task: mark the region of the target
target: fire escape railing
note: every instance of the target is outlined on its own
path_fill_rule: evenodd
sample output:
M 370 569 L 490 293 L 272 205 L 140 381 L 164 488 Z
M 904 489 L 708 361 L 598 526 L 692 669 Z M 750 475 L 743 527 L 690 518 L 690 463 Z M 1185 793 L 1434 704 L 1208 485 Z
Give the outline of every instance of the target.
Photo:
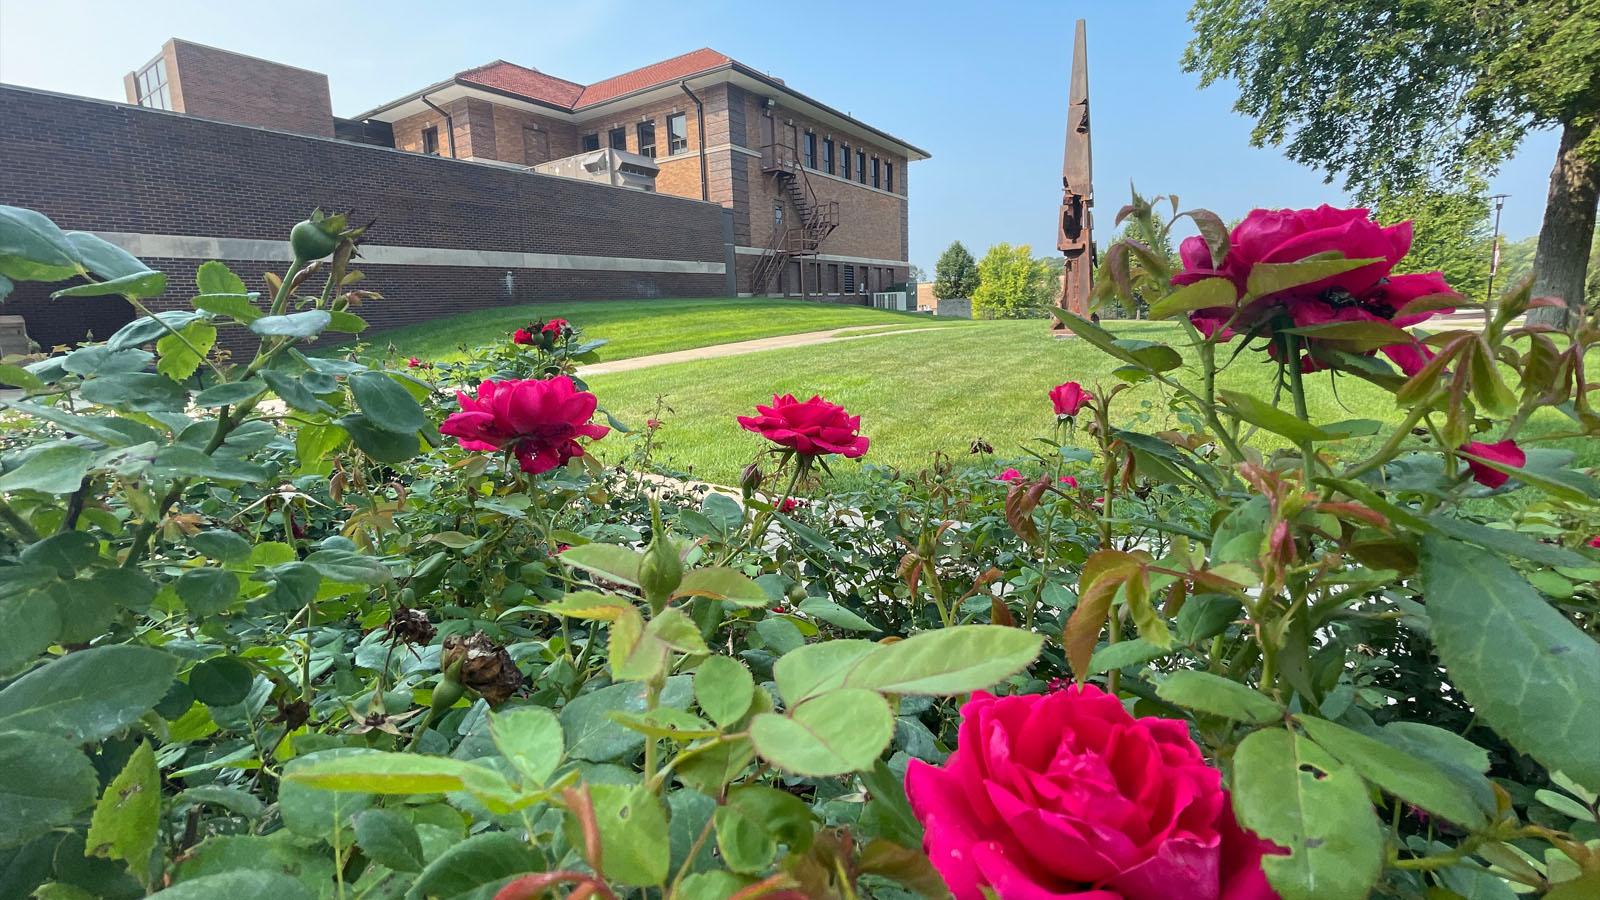
M 796 214 L 792 219 L 786 215 L 781 227 L 775 226 L 771 237 L 753 272 L 752 293 L 764 293 L 790 260 L 799 257 L 816 255 L 822 242 L 839 224 L 839 205 L 837 201 L 823 201 L 818 198 L 795 148 L 786 144 L 772 143 L 762 147 L 762 170 L 776 179 Z

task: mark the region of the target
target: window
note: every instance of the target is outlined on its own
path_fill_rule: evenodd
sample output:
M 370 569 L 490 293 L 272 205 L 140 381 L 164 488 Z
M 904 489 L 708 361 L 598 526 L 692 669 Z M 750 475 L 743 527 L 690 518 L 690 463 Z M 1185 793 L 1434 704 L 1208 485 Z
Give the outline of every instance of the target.
M 867 158 L 864 150 L 856 150 L 856 160 L 857 180 L 862 184 L 867 184 Z
M 894 192 L 894 170 L 892 162 L 885 161 L 884 166 L 884 178 L 885 180 L 884 189 L 890 192 Z
M 655 126 L 653 121 L 642 122 L 637 125 L 636 130 L 638 145 L 638 152 L 642 155 L 654 158 L 656 154 L 655 147 Z
M 808 131 L 804 134 L 803 145 L 803 165 L 808 168 L 817 169 L 817 141 L 815 133 Z
M 608 143 L 611 148 L 625 151 L 627 148 L 627 130 L 625 126 L 618 126 L 609 131 Z
M 844 145 L 842 149 L 842 157 L 841 161 L 842 173 L 842 177 L 847 180 L 852 177 L 852 167 L 851 163 L 852 157 L 851 151 L 849 145 Z
M 842 271 L 843 276 L 842 291 L 846 294 L 852 294 L 856 292 L 855 279 L 855 266 L 851 265 L 844 265 Z
M 669 140 L 669 153 L 676 153 L 686 150 L 688 145 L 687 134 L 687 118 L 686 113 L 675 113 L 668 116 L 667 121 L 667 128 Z
M 835 152 L 834 141 L 830 138 L 823 140 L 823 171 L 828 174 L 834 174 L 835 168 Z
M 135 83 L 136 97 L 138 105 L 150 108 L 168 110 L 172 109 L 164 57 L 158 57 L 135 74 Z
M 873 157 L 871 161 L 871 185 L 875 188 L 881 188 L 881 166 L 880 161 L 877 157 Z
M 838 264 L 829 264 L 828 268 L 827 281 L 825 285 L 825 293 L 837 295 L 840 291 L 840 268 Z
M 439 131 L 437 126 L 429 126 L 423 129 L 421 137 L 422 141 L 422 153 L 430 155 L 439 155 Z
M 595 151 L 600 149 L 599 137 L 598 133 L 589 133 L 582 136 L 582 151 Z

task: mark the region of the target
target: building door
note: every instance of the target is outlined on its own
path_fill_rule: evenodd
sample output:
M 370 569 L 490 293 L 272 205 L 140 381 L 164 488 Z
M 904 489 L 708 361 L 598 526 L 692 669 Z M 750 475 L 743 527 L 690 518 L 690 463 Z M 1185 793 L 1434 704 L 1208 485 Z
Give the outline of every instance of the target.
M 547 132 L 530 127 L 524 127 L 523 131 L 524 149 L 524 161 L 526 165 L 533 165 L 550 160 Z

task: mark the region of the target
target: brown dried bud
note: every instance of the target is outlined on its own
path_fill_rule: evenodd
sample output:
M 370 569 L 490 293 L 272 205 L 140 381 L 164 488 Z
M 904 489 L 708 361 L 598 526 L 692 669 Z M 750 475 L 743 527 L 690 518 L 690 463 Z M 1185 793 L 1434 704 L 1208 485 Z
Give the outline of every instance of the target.
M 980 438 L 972 441 L 970 445 L 970 453 L 975 455 L 980 454 L 994 454 L 994 447 L 988 442 Z
M 423 645 L 430 643 L 436 634 L 436 629 L 429 619 L 426 613 L 418 609 L 407 607 L 401 607 L 394 612 L 387 627 L 390 642 Z
M 459 661 L 459 683 L 480 694 L 492 707 L 502 703 L 521 685 L 524 677 L 504 647 L 480 631 L 464 638 L 460 634 L 451 635 L 444 640 L 440 658 L 442 668 L 448 670 Z
M 272 718 L 274 722 L 285 724 L 287 731 L 293 731 L 304 725 L 309 718 L 309 705 L 303 700 L 295 700 L 288 702 L 278 702 L 278 714 Z

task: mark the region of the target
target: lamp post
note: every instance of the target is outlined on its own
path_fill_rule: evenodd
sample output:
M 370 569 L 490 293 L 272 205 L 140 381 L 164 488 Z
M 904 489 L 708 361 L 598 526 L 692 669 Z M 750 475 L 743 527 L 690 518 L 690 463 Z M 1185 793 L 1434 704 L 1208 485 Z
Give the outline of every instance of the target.
M 1487 288 L 1486 303 L 1493 303 L 1493 295 L 1494 279 L 1499 267 L 1500 257 L 1499 235 L 1501 215 L 1505 200 L 1510 195 L 1502 193 L 1493 195 L 1489 198 L 1495 203 L 1492 245 L 1492 250 Z

